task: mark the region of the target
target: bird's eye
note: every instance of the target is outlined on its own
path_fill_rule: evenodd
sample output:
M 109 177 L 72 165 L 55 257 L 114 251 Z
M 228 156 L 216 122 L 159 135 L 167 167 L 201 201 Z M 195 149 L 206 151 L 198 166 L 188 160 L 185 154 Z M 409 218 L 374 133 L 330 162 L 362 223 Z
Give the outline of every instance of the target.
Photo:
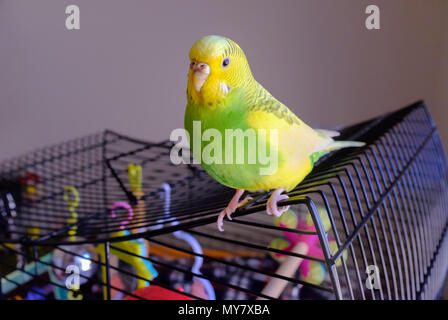
M 228 66 L 230 62 L 230 60 L 227 56 L 227 58 L 223 59 L 222 63 L 222 67 L 224 67 L 224 68 Z
M 190 68 L 193 68 L 195 64 L 195 61 L 191 61 L 190 66 Z

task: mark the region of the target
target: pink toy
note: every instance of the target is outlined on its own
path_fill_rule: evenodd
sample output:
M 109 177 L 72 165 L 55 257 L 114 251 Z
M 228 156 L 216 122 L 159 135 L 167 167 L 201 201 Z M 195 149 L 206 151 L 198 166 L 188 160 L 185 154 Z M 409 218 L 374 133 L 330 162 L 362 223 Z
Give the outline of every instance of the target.
M 114 219 L 116 216 L 115 209 L 119 208 L 119 207 L 127 209 L 129 215 L 128 217 L 128 221 L 125 220 L 121 221 L 120 229 L 122 230 L 125 229 L 125 225 L 129 223 L 130 220 L 132 220 L 134 214 L 133 211 L 132 207 L 127 203 L 125 202 L 117 202 L 113 204 L 111 208 L 111 214 Z
M 274 219 L 274 224 L 283 228 L 287 228 L 284 232 L 284 238 L 276 238 L 271 241 L 270 247 L 293 253 L 321 259 L 325 258 L 317 235 L 313 234 L 300 234 L 286 231 L 296 228 L 299 230 L 314 232 L 316 231 L 310 215 L 308 214 L 305 221 L 299 219 L 294 211 L 290 209 L 284 212 L 282 216 Z M 301 277 L 308 282 L 319 285 L 325 280 L 325 268 L 323 263 L 304 258 L 278 253 L 271 253 L 273 257 L 281 262 L 275 273 L 287 277 L 293 277 L 298 268 L 300 269 Z M 262 291 L 262 293 L 271 297 L 275 298 L 279 298 L 288 283 L 287 281 L 279 278 L 271 278 Z M 325 230 L 329 230 L 331 226 L 326 211 L 320 207 L 319 213 Z M 330 249 L 333 254 L 337 249 L 337 243 L 332 239 L 328 237 Z M 347 256 L 345 251 L 341 259 L 346 260 Z M 336 264 L 336 267 L 342 263 L 340 259 Z
M 291 244 L 283 250 L 285 251 L 291 251 L 297 243 L 302 242 L 307 244 L 308 248 L 307 256 L 324 259 L 323 252 L 319 244 L 319 240 L 317 235 L 301 234 L 289 232 L 284 231 L 285 239 Z M 309 272 L 310 259 L 304 259 L 299 268 L 304 277 L 308 277 Z M 314 225 L 309 225 L 299 219 L 297 225 L 297 230 L 308 231 L 315 231 Z M 279 226 L 284 228 L 288 228 L 288 226 L 280 222 Z M 277 253 L 275 255 L 278 257 L 285 256 L 285 255 Z

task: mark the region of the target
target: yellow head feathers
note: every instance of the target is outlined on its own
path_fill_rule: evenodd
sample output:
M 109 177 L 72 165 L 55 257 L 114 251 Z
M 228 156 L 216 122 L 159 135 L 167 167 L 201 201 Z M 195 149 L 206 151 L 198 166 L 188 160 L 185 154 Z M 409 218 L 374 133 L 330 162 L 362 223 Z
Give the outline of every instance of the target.
M 225 37 L 213 35 L 209 35 L 201 38 L 193 44 L 189 54 L 190 62 L 190 67 L 188 77 L 187 96 L 194 101 L 209 106 L 214 106 L 221 103 L 232 88 L 241 88 L 253 82 L 253 78 L 245 55 L 242 49 L 233 41 Z

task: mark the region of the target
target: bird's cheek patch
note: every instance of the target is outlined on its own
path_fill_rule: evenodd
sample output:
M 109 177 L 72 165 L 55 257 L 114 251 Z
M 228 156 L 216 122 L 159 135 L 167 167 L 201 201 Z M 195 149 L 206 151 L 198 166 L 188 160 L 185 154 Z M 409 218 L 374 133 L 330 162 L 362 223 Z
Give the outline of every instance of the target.
M 221 91 L 223 94 L 223 96 L 227 96 L 227 95 L 230 90 L 230 86 L 229 86 L 225 83 L 224 82 L 220 82 L 220 87 Z

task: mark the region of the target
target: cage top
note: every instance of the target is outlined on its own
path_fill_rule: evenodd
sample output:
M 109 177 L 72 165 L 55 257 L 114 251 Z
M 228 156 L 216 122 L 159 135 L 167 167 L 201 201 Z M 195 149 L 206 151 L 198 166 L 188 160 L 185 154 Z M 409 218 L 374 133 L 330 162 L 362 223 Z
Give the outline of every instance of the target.
M 0 163 L 0 214 L 0 242 L 48 245 L 123 241 L 162 234 L 212 223 L 216 220 L 217 213 L 228 203 L 234 191 L 219 184 L 196 165 L 174 165 L 170 160 L 170 150 L 173 145 L 169 142 L 154 143 L 125 136 L 112 131 L 105 131 L 100 133 L 72 140 L 35 151 L 24 156 Z M 373 143 L 398 122 L 415 110 L 427 111 L 423 102 L 418 102 L 405 108 L 343 129 L 339 138 L 364 141 L 369 145 Z M 299 186 L 304 186 L 324 177 L 334 168 L 364 152 L 362 148 L 334 152 L 322 159 L 315 167 L 313 171 Z M 268 194 L 253 194 L 254 199 L 243 209 L 238 211 L 234 216 L 244 216 L 264 209 Z M 300 203 L 304 201 L 304 197 L 292 196 L 288 203 Z

